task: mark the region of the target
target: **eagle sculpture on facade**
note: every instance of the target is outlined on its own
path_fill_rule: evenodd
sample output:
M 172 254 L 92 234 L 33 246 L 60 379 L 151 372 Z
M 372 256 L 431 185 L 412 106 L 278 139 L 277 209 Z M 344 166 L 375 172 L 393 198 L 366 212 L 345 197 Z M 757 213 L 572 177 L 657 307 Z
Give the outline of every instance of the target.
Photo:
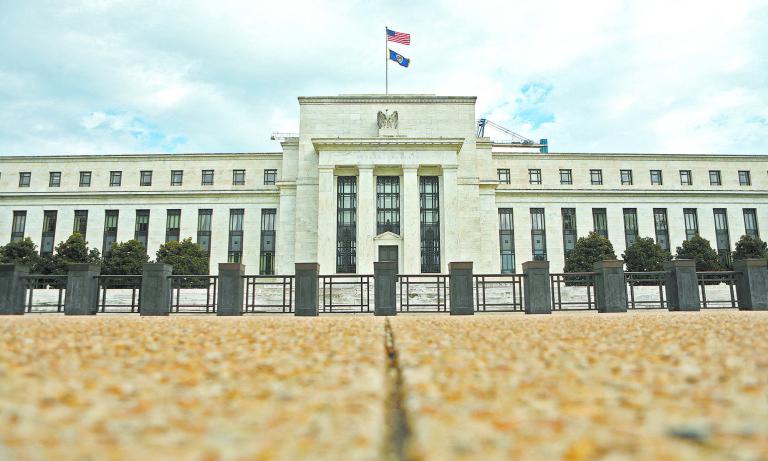
M 387 109 L 385 112 L 379 111 L 377 117 L 378 128 L 391 128 L 395 129 L 398 128 L 398 112 L 394 111 L 390 116 Z

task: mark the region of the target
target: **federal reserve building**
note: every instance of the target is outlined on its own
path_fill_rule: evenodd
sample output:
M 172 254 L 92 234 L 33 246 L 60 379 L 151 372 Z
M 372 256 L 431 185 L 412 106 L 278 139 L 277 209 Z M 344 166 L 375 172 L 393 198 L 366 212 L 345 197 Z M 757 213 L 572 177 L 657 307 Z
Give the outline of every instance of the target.
M 397 261 L 399 274 L 446 273 L 449 262 L 473 261 L 475 273 L 520 273 L 523 261 L 548 260 L 553 271 L 562 271 L 565 257 L 579 238 L 595 231 L 609 238 L 618 256 L 639 237 L 652 237 L 663 248 L 672 250 L 698 233 L 723 255 L 728 255 L 741 235 L 760 236 L 760 223 L 768 223 L 768 162 L 763 155 L 718 155 L 714 154 L 549 152 L 545 143 L 507 142 L 486 137 L 475 109 L 476 97 L 403 94 L 299 97 L 299 133 L 274 135 L 283 148 L 278 152 L 96 155 L 69 155 L 65 152 L 39 153 L 47 155 L 1 157 L 0 162 L 0 227 L 5 242 L 30 237 L 45 255 L 74 232 L 84 234 L 90 245 L 106 253 L 114 242 L 138 239 L 152 256 L 163 242 L 190 238 L 209 252 L 212 275 L 220 262 L 239 262 L 259 274 L 293 274 L 295 263 L 318 262 L 322 273 L 372 273 L 375 261 Z

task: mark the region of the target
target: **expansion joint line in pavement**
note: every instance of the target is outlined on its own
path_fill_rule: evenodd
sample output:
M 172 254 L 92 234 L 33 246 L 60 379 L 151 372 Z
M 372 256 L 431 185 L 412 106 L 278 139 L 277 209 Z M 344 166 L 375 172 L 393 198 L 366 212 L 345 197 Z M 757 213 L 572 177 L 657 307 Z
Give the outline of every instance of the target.
M 383 450 L 387 461 L 412 461 L 413 458 L 409 455 L 409 445 L 412 433 L 406 407 L 403 374 L 400 365 L 394 335 L 388 318 L 385 322 L 385 351 L 387 355 L 386 372 L 386 377 L 387 398 L 385 412 L 385 425 L 386 431 Z

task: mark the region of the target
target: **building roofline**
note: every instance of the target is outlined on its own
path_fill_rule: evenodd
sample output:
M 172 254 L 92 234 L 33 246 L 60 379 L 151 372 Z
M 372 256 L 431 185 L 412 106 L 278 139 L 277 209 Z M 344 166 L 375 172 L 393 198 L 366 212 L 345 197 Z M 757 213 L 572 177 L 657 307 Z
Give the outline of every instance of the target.
M 600 153 L 578 152 L 551 152 L 547 153 L 533 152 L 497 151 L 492 151 L 492 156 L 515 157 L 533 157 L 539 159 L 597 159 L 606 160 L 627 158 L 628 159 L 651 159 L 674 160 L 684 160 L 686 161 L 704 159 L 737 159 L 760 160 L 768 161 L 768 154 L 716 154 L 712 153 L 704 154 L 682 153 Z
M 442 96 L 431 94 L 392 94 L 388 95 L 380 94 L 352 94 L 348 95 L 326 96 L 298 96 L 299 105 L 319 104 L 362 103 L 385 103 L 412 104 L 441 103 L 474 105 L 477 99 L 477 96 Z
M 247 157 L 256 158 L 265 157 L 282 156 L 283 152 L 242 152 L 236 153 L 161 153 L 139 154 L 75 154 L 69 155 L 65 154 L 47 155 L 0 155 L 0 162 L 5 161 L 23 161 L 60 160 L 112 160 L 117 159 L 142 160 L 147 159 L 152 160 L 165 159 L 182 160 L 186 158 L 202 158 L 213 157 L 217 158 L 236 157 Z

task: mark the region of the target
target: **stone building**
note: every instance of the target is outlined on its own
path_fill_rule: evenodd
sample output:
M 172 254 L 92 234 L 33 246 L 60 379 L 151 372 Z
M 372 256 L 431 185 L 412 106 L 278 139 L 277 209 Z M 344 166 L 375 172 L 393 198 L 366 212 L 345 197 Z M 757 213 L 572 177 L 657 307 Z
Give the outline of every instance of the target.
M 475 97 L 420 95 L 347 95 L 332 97 L 300 97 L 300 133 L 280 138 L 283 152 L 224 154 L 82 155 L 0 157 L 0 231 L 5 241 L 30 236 L 46 253 L 76 230 L 84 233 L 90 244 L 106 252 L 113 241 L 141 240 L 152 257 L 162 242 L 190 237 L 210 251 L 212 274 L 218 262 L 241 261 L 250 273 L 292 274 L 294 262 L 319 262 L 322 273 L 373 273 L 373 261 L 397 259 L 401 273 L 446 272 L 448 261 L 474 261 L 476 273 L 520 272 L 522 262 L 534 259 L 550 260 L 553 271 L 561 271 L 565 255 L 577 238 L 595 230 L 609 237 L 619 255 L 637 237 L 652 237 L 671 250 L 698 232 L 725 255 L 742 234 L 759 235 L 759 222 L 768 222 L 768 162 L 763 155 L 726 155 L 551 153 L 511 148 L 476 135 Z

